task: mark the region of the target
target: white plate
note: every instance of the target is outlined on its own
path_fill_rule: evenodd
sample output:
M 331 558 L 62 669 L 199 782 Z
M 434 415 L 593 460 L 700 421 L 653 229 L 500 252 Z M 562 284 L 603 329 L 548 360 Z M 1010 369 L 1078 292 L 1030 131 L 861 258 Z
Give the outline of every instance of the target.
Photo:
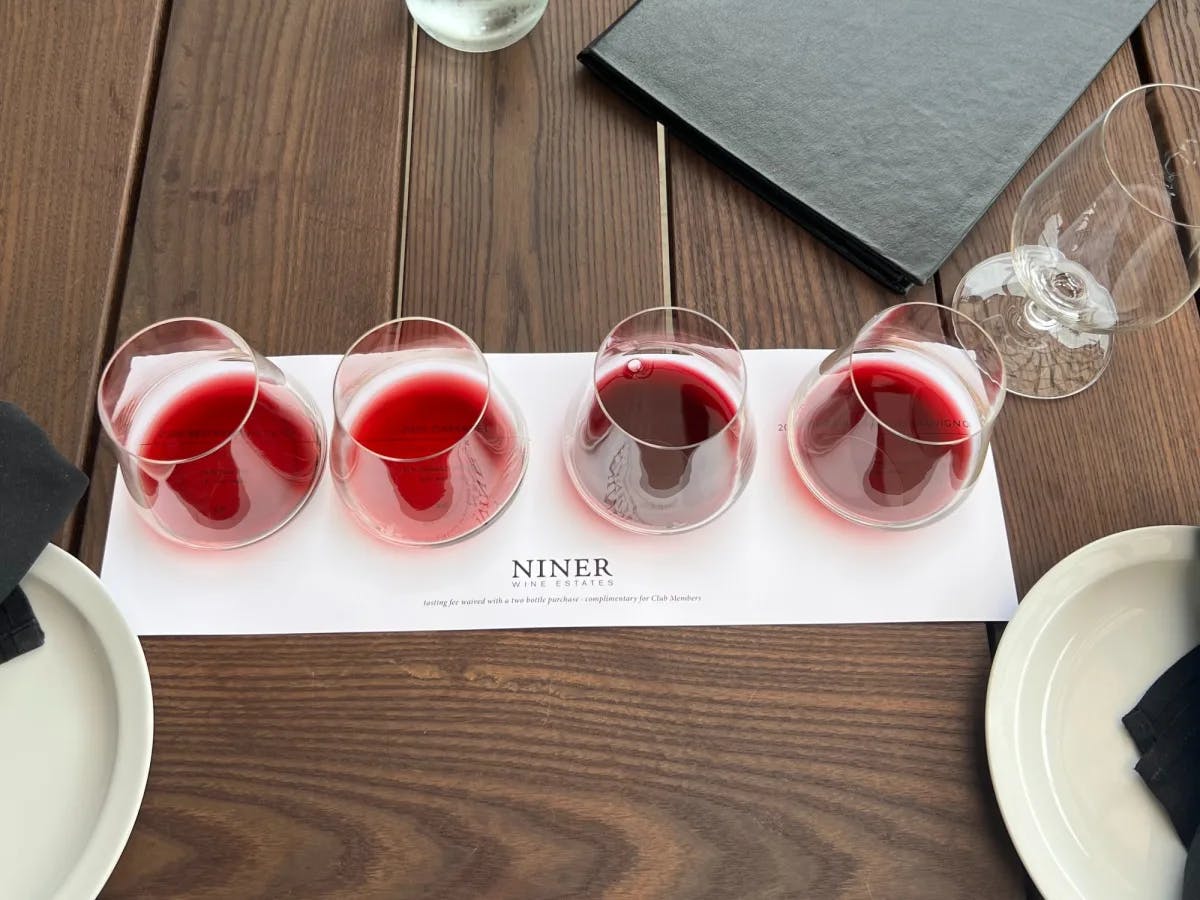
M 1120 721 L 1161 673 L 1200 642 L 1200 580 L 1196 555 L 1197 528 L 1164 525 L 1111 535 L 1078 550 L 1050 570 L 1030 591 L 1005 631 L 992 668 L 987 695 L 986 734 L 990 770 L 1003 818 L 1027 870 L 1046 899 L 1179 898 L 1185 853 L 1164 812 L 1134 770 L 1138 752 Z
M 100 582 L 85 566 L 57 547 L 48 546 L 21 583 L 46 634 L 46 645 L 0 666 L 0 868 L 3 875 L 0 895 L 25 900 L 94 898 L 101 890 L 127 841 L 141 803 L 150 762 L 153 712 L 148 672 L 140 645 Z

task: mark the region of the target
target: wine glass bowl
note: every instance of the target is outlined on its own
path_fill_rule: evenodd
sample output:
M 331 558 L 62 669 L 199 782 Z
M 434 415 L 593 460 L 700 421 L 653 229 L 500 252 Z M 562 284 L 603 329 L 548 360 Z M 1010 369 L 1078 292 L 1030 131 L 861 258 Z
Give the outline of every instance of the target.
M 1005 389 L 1004 363 L 987 333 L 967 317 L 939 304 L 913 302 L 893 306 L 871 319 L 850 343 L 829 355 L 800 385 L 791 404 L 786 432 L 793 465 L 810 492 L 830 510 L 855 523 L 890 529 L 916 528 L 945 516 L 965 499 L 980 473 L 987 455 L 991 428 L 1002 406 Z
M 372 534 L 395 544 L 430 545 L 458 541 L 488 524 L 506 508 L 520 487 L 528 460 L 528 435 L 523 417 L 473 341 L 458 328 L 435 319 L 411 317 L 386 322 L 361 336 L 345 354 L 334 377 L 334 421 L 330 465 L 336 491 L 353 516 Z
M 98 412 L 105 435 L 115 450 L 126 487 L 142 517 L 163 536 L 191 548 L 232 549 L 260 540 L 288 523 L 310 499 L 324 469 L 325 427 L 310 398 L 276 366 L 225 325 L 203 318 L 177 318 L 156 323 L 130 337 L 118 348 L 104 370 L 98 388 Z
M 567 470 L 579 494 L 596 513 L 617 526 L 637 533 L 658 534 L 686 531 L 715 519 L 738 498 L 754 466 L 756 442 L 746 398 L 746 364 L 734 339 L 714 320 L 690 309 L 663 307 L 642 311 L 621 322 L 604 338 L 566 434 L 564 448 Z
M 1118 99 L 1040 174 L 1025 192 L 1013 217 L 1010 252 L 984 261 L 968 272 L 957 288 L 952 305 L 987 329 L 1004 355 L 1011 392 L 1030 397 L 1053 398 L 1074 394 L 1095 383 L 1110 359 L 1114 332 L 1150 327 L 1176 312 L 1200 288 L 1200 90 L 1182 85 L 1157 84 L 1135 88 Z

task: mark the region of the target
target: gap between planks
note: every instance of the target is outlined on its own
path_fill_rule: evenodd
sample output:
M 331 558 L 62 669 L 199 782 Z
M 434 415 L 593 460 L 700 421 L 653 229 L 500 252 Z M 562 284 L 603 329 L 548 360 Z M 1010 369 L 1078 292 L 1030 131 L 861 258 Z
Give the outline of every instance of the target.
M 161 0 L 151 31 L 151 44 L 148 50 L 139 100 L 138 120 L 132 138 L 113 248 L 105 288 L 105 301 L 97 332 L 85 414 L 80 440 L 74 458 L 89 478 L 93 480 L 102 436 L 97 409 L 97 393 L 102 372 L 116 348 L 125 288 L 132 251 L 133 234 L 140 201 L 144 173 L 171 17 L 173 0 Z M 79 557 L 82 547 L 84 528 L 94 488 L 94 484 L 84 495 L 64 528 L 65 548 L 74 556 Z
M 398 114 L 404 117 L 404 140 L 396 152 L 403 155 L 403 160 L 398 159 L 396 168 L 402 171 L 400 190 L 396 247 L 396 276 L 394 317 L 402 316 L 404 288 L 411 174 L 411 166 L 413 139 L 418 37 L 418 26 L 410 16 L 409 66 L 408 70 L 407 89 L 402 100 L 402 107 Z
M 673 289 L 670 242 L 670 227 L 667 152 L 666 129 L 659 121 L 656 125 L 659 186 L 660 236 L 662 275 L 663 306 L 673 306 Z

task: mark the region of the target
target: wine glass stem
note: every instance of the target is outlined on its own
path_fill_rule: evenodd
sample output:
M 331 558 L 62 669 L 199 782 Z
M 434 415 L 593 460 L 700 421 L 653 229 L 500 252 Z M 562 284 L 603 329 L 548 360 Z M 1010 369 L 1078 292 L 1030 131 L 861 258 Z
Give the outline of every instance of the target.
M 1021 322 L 1031 333 L 1043 333 L 1052 331 L 1060 327 L 1060 323 L 1045 312 L 1035 300 L 1028 299 L 1024 308 L 1024 315 Z

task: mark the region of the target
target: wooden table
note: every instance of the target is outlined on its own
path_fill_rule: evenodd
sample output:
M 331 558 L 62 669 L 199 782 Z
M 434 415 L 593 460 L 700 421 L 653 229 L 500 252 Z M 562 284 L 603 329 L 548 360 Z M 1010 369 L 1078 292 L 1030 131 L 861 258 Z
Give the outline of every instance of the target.
M 113 467 L 98 439 L 93 397 L 99 370 L 119 340 L 156 319 L 189 313 L 222 319 L 267 353 L 341 352 L 361 331 L 402 311 L 452 320 L 493 351 L 591 350 L 616 319 L 665 300 L 711 312 L 748 346 L 834 346 L 893 297 L 611 94 L 576 67 L 573 54 L 627 7 L 629 0 L 555 0 L 532 37 L 496 55 L 468 56 L 441 48 L 414 28 L 401 0 L 0 0 L 0 396 L 20 403 L 95 480 L 88 499 L 59 541 L 95 568 L 101 559 Z M 990 659 L 988 632 L 980 625 L 659 629 L 145 640 L 158 717 L 152 770 L 140 819 L 105 897 L 175 897 L 1019 897 L 1028 890 L 991 795 L 982 740 L 983 697 Z M 997 457 L 1020 590 L 1068 552 L 1104 534 L 1144 524 L 1200 521 L 1200 318 L 1192 304 L 1165 324 L 1120 340 L 1113 366 L 1096 388 L 1060 403 L 1009 400 L 998 429 Z M 1200 9 L 1195 0 L 1163 0 L 919 298 L 945 298 L 966 266 L 1001 249 L 1019 193 L 1069 140 L 1127 87 L 1159 79 L 1200 83 Z

